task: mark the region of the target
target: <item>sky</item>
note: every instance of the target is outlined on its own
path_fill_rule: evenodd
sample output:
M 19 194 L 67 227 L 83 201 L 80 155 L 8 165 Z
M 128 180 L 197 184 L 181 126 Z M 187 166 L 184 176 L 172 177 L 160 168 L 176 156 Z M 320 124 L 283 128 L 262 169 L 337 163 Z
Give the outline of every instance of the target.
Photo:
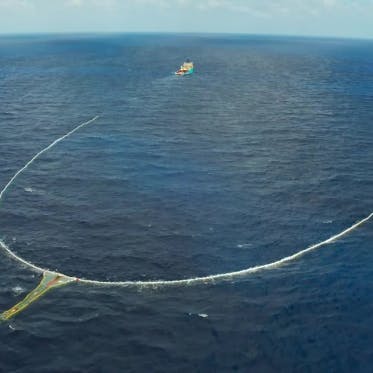
M 333 36 L 340 37 L 373 38 L 373 0 L 0 0 L 0 34 L 86 32 L 164 32 L 233 33 L 283 35 Z

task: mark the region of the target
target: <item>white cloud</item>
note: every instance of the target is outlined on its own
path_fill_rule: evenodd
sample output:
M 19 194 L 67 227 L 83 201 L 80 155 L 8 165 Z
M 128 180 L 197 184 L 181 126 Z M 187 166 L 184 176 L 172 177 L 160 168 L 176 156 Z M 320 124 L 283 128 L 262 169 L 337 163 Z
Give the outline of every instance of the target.
M 299 18 L 309 15 L 316 16 L 321 14 L 326 11 L 339 11 L 343 12 L 363 10 L 367 11 L 372 10 L 373 4 L 373 0 L 306 0 L 236 0 L 124 0 L 120 3 L 143 5 L 161 8 L 171 8 L 182 7 L 201 11 L 216 10 L 225 10 L 230 12 L 234 12 L 238 14 L 246 14 L 258 18 L 268 18 L 278 15 L 293 14 Z
M 28 0 L 0 0 L 0 8 L 13 10 L 22 9 L 28 9 L 33 7 L 33 2 Z
M 268 33 L 352 35 L 373 35 L 373 28 L 371 20 L 373 12 L 373 0 L 0 0 L 0 31 L 16 30 L 76 30 L 166 30 L 187 31 L 191 29 L 195 31 Z
M 34 6 L 41 7 L 46 3 L 50 7 L 55 5 L 57 8 L 61 5 L 72 8 L 95 8 L 110 9 L 119 11 L 125 8 L 141 7 L 143 6 L 147 8 L 172 9 L 181 8 L 198 11 L 217 10 L 223 10 L 239 14 L 246 14 L 253 17 L 260 18 L 268 18 L 278 15 L 293 14 L 299 17 L 304 13 L 310 15 L 318 15 L 326 11 L 349 11 L 353 12 L 360 11 L 371 11 L 373 6 L 373 0 L 270 0 L 169 0 L 64 0 L 60 2 L 53 0 L 0 0 L 0 8 L 15 9 L 25 8 Z
M 247 5 L 247 2 L 238 1 L 220 0 L 204 0 L 196 2 L 192 0 L 190 0 L 188 5 L 195 5 L 198 9 L 206 11 L 215 9 L 219 9 L 226 10 L 231 12 L 242 13 L 261 18 L 267 18 L 270 16 L 269 13 L 258 7 L 254 7 Z M 181 0 L 182 3 L 187 4 L 189 0 Z
M 327 8 L 332 8 L 336 6 L 337 5 L 337 1 L 335 0 L 323 0 L 324 6 Z
M 83 0 L 66 0 L 65 5 L 72 7 L 74 7 L 78 8 L 82 6 L 83 4 Z

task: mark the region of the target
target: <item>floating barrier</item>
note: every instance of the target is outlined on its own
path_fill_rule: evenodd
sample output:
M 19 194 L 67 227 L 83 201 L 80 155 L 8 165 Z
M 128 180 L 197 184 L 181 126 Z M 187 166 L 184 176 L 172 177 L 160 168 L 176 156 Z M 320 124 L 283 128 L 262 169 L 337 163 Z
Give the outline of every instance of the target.
M 50 290 L 59 287 L 78 282 L 87 285 L 124 287 L 141 288 L 152 288 L 176 286 L 183 286 L 214 283 L 225 281 L 229 281 L 262 271 L 275 269 L 280 267 L 324 246 L 340 239 L 369 221 L 373 216 L 373 211 L 370 214 L 344 230 L 322 241 L 312 245 L 291 255 L 269 263 L 251 267 L 242 270 L 205 276 L 186 279 L 145 281 L 106 281 L 92 280 L 75 277 L 52 271 L 38 266 L 22 258 L 15 253 L 2 241 L 0 241 L 0 249 L 11 258 L 28 269 L 43 274 L 42 279 L 38 286 L 32 291 L 19 303 L 7 311 L 3 312 L 0 316 L 0 320 L 8 320 L 23 310 Z M 52 148 L 57 144 L 85 126 L 95 121 L 100 117 L 96 116 L 95 117 L 79 125 L 69 132 L 54 141 L 39 152 L 19 170 L 15 174 L 5 186 L 0 193 L 0 204 L 6 192 L 13 184 L 18 176 L 23 172 L 36 160 L 44 153 Z

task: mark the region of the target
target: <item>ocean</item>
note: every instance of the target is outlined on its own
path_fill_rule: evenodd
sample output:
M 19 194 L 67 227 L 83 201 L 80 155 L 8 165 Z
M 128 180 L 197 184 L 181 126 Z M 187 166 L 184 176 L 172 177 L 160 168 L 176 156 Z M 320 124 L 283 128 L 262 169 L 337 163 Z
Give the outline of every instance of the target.
M 28 167 L 9 188 L 0 206 L 0 238 L 19 256 L 39 266 L 68 275 L 102 281 L 175 280 L 226 273 L 276 261 L 335 235 L 373 212 L 373 40 L 238 35 L 117 34 L 65 35 L 0 36 L 0 189 L 39 151 L 83 122 L 99 115 L 98 119 L 57 144 Z M 283 266 L 224 281 L 186 286 L 138 288 L 102 287 L 74 284 L 52 291 L 11 320 L 0 324 L 0 372 L 373 372 L 373 220 L 342 238 Z M 0 310 L 9 309 L 37 285 L 41 277 L 0 252 Z M 195 74 L 181 78 L 173 74 L 187 57 L 195 62 Z

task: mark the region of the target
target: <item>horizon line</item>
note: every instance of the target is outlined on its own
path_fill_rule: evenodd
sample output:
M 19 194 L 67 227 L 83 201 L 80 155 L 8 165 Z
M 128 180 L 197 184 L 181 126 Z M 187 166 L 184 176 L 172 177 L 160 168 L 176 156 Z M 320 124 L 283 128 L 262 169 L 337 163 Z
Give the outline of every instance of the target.
M 233 32 L 202 31 L 154 31 L 150 30 L 144 31 L 126 31 L 122 30 L 102 31 L 95 31 L 91 30 L 89 31 L 48 31 L 16 32 L 0 32 L 0 37 L 15 36 L 13 37 L 22 36 L 33 36 L 62 35 L 84 35 L 88 36 L 99 35 L 171 35 L 169 34 L 178 35 L 204 36 L 210 35 L 233 36 L 235 35 L 240 36 L 273 37 L 280 37 L 302 38 L 309 39 L 316 38 L 320 39 L 349 40 L 356 40 L 373 41 L 373 37 L 368 36 L 326 35 L 318 34 L 314 35 L 310 34 L 297 34 L 279 33 L 277 34 L 269 33 Z

